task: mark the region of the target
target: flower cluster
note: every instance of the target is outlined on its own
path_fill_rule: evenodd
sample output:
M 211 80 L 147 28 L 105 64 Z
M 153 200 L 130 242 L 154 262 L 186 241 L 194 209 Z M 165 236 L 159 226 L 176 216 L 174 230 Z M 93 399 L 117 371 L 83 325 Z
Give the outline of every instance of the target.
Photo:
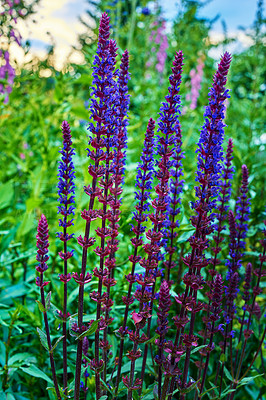
M 236 205 L 236 226 L 238 233 L 238 245 L 241 249 L 245 250 L 245 243 L 244 239 L 246 238 L 248 227 L 248 223 L 250 211 L 251 211 L 250 206 L 250 200 L 248 197 L 248 170 L 246 165 L 242 165 L 242 183 L 240 189 L 240 195 L 237 200 Z
M 59 202 L 58 211 L 63 217 L 63 219 L 59 219 L 59 224 L 63 229 L 73 225 L 73 219 L 69 220 L 68 218 L 70 215 L 74 215 L 75 193 L 75 183 L 74 185 L 75 171 L 73 161 L 73 157 L 75 154 L 74 150 L 72 146 L 72 140 L 71 131 L 69 125 L 67 121 L 63 121 L 62 126 L 63 144 L 63 148 L 59 151 L 62 155 L 62 161 L 59 162 L 58 175 L 59 178 L 58 189 Z M 62 236 L 59 234 L 61 240 L 66 241 L 70 239 L 74 235 L 69 235 L 68 237 Z
M 194 214 L 190 219 L 195 231 L 188 241 L 189 254 L 180 256 L 186 267 L 182 280 L 173 287 L 170 272 L 175 265 L 178 221 L 181 194 L 183 187 L 183 158 L 180 113 L 180 89 L 183 60 L 182 51 L 177 52 L 174 58 L 167 96 L 161 105 L 156 136 L 154 119 L 149 119 L 136 178 L 134 211 L 132 216 L 130 253 L 124 281 L 120 281 L 123 271 L 117 261 L 120 242 L 119 227 L 123 216 L 121 211 L 126 155 L 129 96 L 128 92 L 129 68 L 129 53 L 123 52 L 120 67 L 116 69 L 117 49 L 115 41 L 110 39 L 109 17 L 105 12 L 101 18 L 97 51 L 93 64 L 93 86 L 91 92 L 88 155 L 90 162 L 88 170 L 93 182 L 84 188 L 89 198 L 89 207 L 81 212 L 81 217 L 86 221 L 85 234 L 76 238 L 82 249 L 81 270 L 72 275 L 79 287 L 77 318 L 67 312 L 67 284 L 71 277 L 67 272 L 67 262 L 74 252 L 66 250 L 68 241 L 72 236 L 66 231 L 74 222 L 74 174 L 72 139 L 69 125 L 65 120 L 62 125 L 63 137 L 62 159 L 59 165 L 59 224 L 63 231 L 58 235 L 65 247 L 59 254 L 64 262 L 64 273 L 59 276 L 64 285 L 63 310 L 56 313 L 63 326 L 63 397 L 69 396 L 67 344 L 69 339 L 66 327 L 69 322 L 69 334 L 77 340 L 74 400 L 78 400 L 83 390 L 85 399 L 90 389 L 89 368 L 95 380 L 95 400 L 111 395 L 115 400 L 121 396 L 120 391 L 126 389 L 128 400 L 142 396 L 147 371 L 148 351 L 150 347 L 155 375 L 154 396 L 161 400 L 171 399 L 177 385 L 181 400 L 185 400 L 186 394 L 197 385 L 196 398 L 202 398 L 211 354 L 219 352 L 215 385 L 220 385 L 218 392 L 221 398 L 227 350 L 229 344 L 231 360 L 233 355 L 234 333 L 237 324 L 241 326 L 238 341 L 245 337 L 237 370 L 231 361 L 234 390 L 238 383 L 247 342 L 252 333 L 252 317 L 261 318 L 261 310 L 257 296 L 261 294 L 260 281 L 266 273 L 264 269 L 266 242 L 262 242 L 263 248 L 258 269 L 247 263 L 244 285 L 240 285 L 242 272 L 240 268 L 244 253 L 250 207 L 248 196 L 248 169 L 242 165 L 242 182 L 235 215 L 229 208 L 233 172 L 233 142 L 230 138 L 225 156 L 223 151 L 225 102 L 229 96 L 225 86 L 232 56 L 226 52 L 221 59 L 209 93 L 209 104 L 206 108 L 205 119 L 198 143 L 195 200 L 191 205 Z M 43 282 L 43 274 L 47 270 L 48 250 L 48 224 L 43 214 L 38 224 L 37 244 L 38 276 L 36 283 L 40 287 L 42 304 L 38 304 L 44 316 L 49 354 L 57 398 L 62 399 L 56 379 L 53 351 L 50 335 L 43 287 L 49 282 Z M 220 248 L 229 248 L 227 279 L 225 284 L 218 268 Z M 193 348 L 201 356 L 196 362 L 197 376 L 195 384 L 188 380 L 188 372 L 195 373 L 191 367 Z M 85 293 L 95 307 L 95 317 L 87 322 L 84 316 L 86 311 Z M 242 290 L 243 312 L 240 308 L 241 319 L 236 316 L 238 290 Z M 230 234 L 227 247 L 220 244 L 228 239 L 222 235 L 227 214 Z M 115 332 L 120 343 L 116 346 L 111 327 L 114 317 L 120 325 Z M 128 375 L 123 375 L 124 355 L 128 361 Z M 171 312 L 171 296 L 176 290 L 175 306 Z M 214 346 L 219 335 L 224 337 L 218 349 Z M 89 257 L 88 249 L 95 244 L 93 258 Z M 198 323 L 205 327 L 204 331 L 195 331 Z M 94 226 L 91 221 L 96 221 L 95 238 L 91 231 Z M 168 333 L 171 327 L 175 327 L 174 337 Z M 92 266 L 88 273 L 87 262 L 94 262 Z M 119 322 L 118 313 L 122 307 L 123 314 Z M 154 325 L 154 309 L 157 313 L 157 321 Z M 208 272 L 211 277 L 206 291 Z M 212 269 L 202 272 L 211 263 Z M 113 307 L 120 301 L 119 308 Z M 238 362 L 238 349 L 235 358 Z M 212 238 L 215 245 L 210 246 Z M 112 354 L 118 348 L 118 354 Z
M 4 0 L 1 4 L 1 9 L 4 9 L 0 14 L 1 18 L 0 33 L 0 37 L 4 36 L 7 38 L 9 46 L 13 40 L 21 47 L 21 36 L 19 32 L 15 27 L 19 18 L 25 17 L 25 8 L 21 0 Z M 15 69 L 11 66 L 10 61 L 10 52 L 8 48 L 4 50 L 0 50 L 0 58 L 2 61 L 0 68 L 0 77 L 1 81 L 0 87 L 0 91 L 4 96 L 4 104 L 8 103 L 9 95 L 12 91 L 15 75 Z
M 215 245 L 212 249 L 214 256 L 210 261 L 213 269 L 209 271 L 211 275 L 215 274 L 215 268 L 219 261 L 217 257 L 221 249 L 220 245 L 224 239 L 221 235 L 221 232 L 226 228 L 223 224 L 227 217 L 226 213 L 229 207 L 229 202 L 231 195 L 231 188 L 234 170 L 234 168 L 232 165 L 233 155 L 233 142 L 231 137 L 228 142 L 227 150 L 224 164 L 222 168 L 222 173 L 221 188 L 220 192 L 218 196 L 217 207 L 217 213 L 216 215 L 217 219 L 217 223 L 214 224 L 213 227 L 216 233 L 213 238 Z
M 163 19 L 162 21 L 156 21 L 152 24 L 154 29 L 151 32 L 149 39 L 153 46 L 151 49 L 151 53 L 149 56 L 149 61 L 146 62 L 146 67 L 148 68 L 155 64 L 155 67 L 160 75 L 160 76 L 164 73 L 166 58 L 167 60 L 167 55 L 166 51 L 168 47 L 168 42 L 166 32 L 165 34 L 166 23 Z
M 196 69 L 192 69 L 189 74 L 191 79 L 190 83 L 191 87 L 191 91 L 186 95 L 186 100 L 190 102 L 189 108 L 192 110 L 196 109 L 197 105 L 197 101 L 198 99 L 202 81 L 203 78 L 204 60 L 202 56 L 198 58 L 197 63 Z
M 49 233 L 48 224 L 46 218 L 44 214 L 42 214 L 40 219 L 38 223 L 37 232 L 37 249 L 38 247 L 36 259 L 39 263 L 36 269 L 40 274 L 40 275 L 41 276 L 36 278 L 36 285 L 42 288 L 50 282 L 43 282 L 43 273 L 48 269 L 47 262 L 49 258 L 48 252 L 49 242 L 48 240 L 49 236 L 48 231 Z
M 4 102 L 5 104 L 8 103 L 9 98 L 9 94 L 12 92 L 12 88 L 14 81 L 15 76 L 15 72 L 14 68 L 10 65 L 10 60 L 9 62 L 10 57 L 8 51 L 2 52 L 4 51 L 0 51 L 0 57 L 1 57 L 3 53 L 5 64 L 3 64 L 0 68 L 0 78 L 2 81 L 6 81 L 7 84 L 1 83 L 0 86 L 0 93 L 2 93 L 5 95 Z

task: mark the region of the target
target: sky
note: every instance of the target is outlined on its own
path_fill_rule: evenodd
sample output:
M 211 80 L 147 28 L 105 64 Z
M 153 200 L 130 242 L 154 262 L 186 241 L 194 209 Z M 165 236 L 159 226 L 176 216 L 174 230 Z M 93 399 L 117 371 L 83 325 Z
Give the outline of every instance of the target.
M 18 28 L 21 33 L 24 40 L 30 39 L 32 46 L 32 52 L 41 57 L 45 55 L 46 49 L 51 42 L 51 37 L 55 39 L 57 59 L 56 61 L 58 70 L 62 65 L 67 55 L 70 51 L 72 45 L 77 45 L 77 36 L 84 31 L 84 27 L 80 22 L 78 17 L 85 14 L 88 4 L 86 0 L 41 0 L 39 4 L 37 13 L 34 16 L 35 24 L 31 21 L 25 22 L 19 22 Z M 227 26 L 228 34 L 238 36 L 239 42 L 236 46 L 240 48 L 248 44 L 245 37 L 239 30 L 239 26 L 249 27 L 254 20 L 256 12 L 257 0 L 212 0 L 205 6 L 200 11 L 199 15 L 203 17 L 214 18 L 218 13 L 220 16 L 219 20 L 214 25 L 212 34 L 213 38 L 221 36 L 222 30 L 221 20 L 225 21 Z M 180 6 L 180 0 L 159 0 L 164 12 L 164 17 L 170 21 L 177 13 Z M 74 52 L 71 61 L 76 62 L 82 62 L 81 56 L 78 52 Z M 231 53 L 238 50 L 230 48 Z M 47 33 L 50 32 L 51 36 Z

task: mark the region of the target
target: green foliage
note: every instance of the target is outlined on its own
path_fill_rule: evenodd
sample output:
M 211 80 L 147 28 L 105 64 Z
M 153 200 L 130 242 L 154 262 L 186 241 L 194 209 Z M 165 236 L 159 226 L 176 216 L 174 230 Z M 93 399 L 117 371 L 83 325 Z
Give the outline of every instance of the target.
M 50 304 L 50 297 L 45 298 L 50 327 L 58 334 L 52 338 L 54 356 L 57 364 L 62 367 L 62 346 L 57 309 L 63 304 L 63 288 L 56 275 L 62 272 L 62 264 L 58 256 L 61 244 L 55 237 L 57 222 L 57 166 L 61 144 L 60 124 L 67 118 L 72 130 L 73 143 L 77 153 L 74 160 L 77 171 L 77 207 L 76 236 L 83 233 L 84 223 L 80 216 L 80 211 L 87 207 L 88 199 L 82 189 L 90 180 L 87 173 L 88 161 L 86 156 L 87 136 L 86 124 L 90 117 L 85 103 L 90 97 L 92 55 L 95 51 L 96 32 L 88 29 L 88 34 L 80 38 L 86 63 L 82 65 L 68 65 L 64 71 L 59 72 L 54 69 L 49 58 L 27 64 L 18 72 L 8 105 L 0 103 L 0 144 L 2 151 L 0 174 L 0 289 L 1 332 L 0 337 L 0 374 L 5 377 L 1 387 L 7 399 L 48 399 L 47 386 L 52 384 L 49 365 L 47 361 L 48 347 L 46 336 L 43 330 L 42 314 L 45 310 L 40 302 L 35 303 L 38 293 L 35 283 L 36 232 L 37 220 L 43 212 L 47 216 L 50 227 L 51 253 L 50 259 L 52 300 L 57 306 Z M 211 47 L 209 33 L 213 21 L 198 18 L 197 13 L 200 6 L 198 2 L 182 1 L 182 7 L 177 14 L 168 37 L 169 44 L 165 72 L 160 76 L 152 66 L 147 77 L 146 65 L 151 46 L 149 39 L 153 24 L 160 16 L 160 9 L 154 14 L 144 15 L 131 5 L 146 7 L 147 2 L 118 1 L 118 6 L 112 10 L 111 16 L 115 35 L 122 49 L 129 48 L 131 79 L 129 86 L 131 97 L 128 154 L 121 220 L 120 249 L 117 271 L 122 276 L 130 272 L 127 256 L 132 251 L 129 226 L 134 205 L 134 180 L 146 126 L 150 117 L 156 118 L 167 88 L 167 80 L 175 50 L 183 49 L 185 57 L 182 91 L 182 103 L 189 108 L 180 118 L 183 135 L 185 188 L 182 201 L 182 217 L 177 241 L 179 249 L 175 257 L 181 269 L 174 272 L 173 296 L 180 291 L 180 277 L 183 269 L 181 259 L 188 249 L 188 239 L 191 233 L 189 202 L 194 199 L 194 174 L 196 163 L 195 150 L 200 128 L 203 124 L 203 113 L 215 62 L 208 54 Z M 262 134 L 265 117 L 265 86 L 264 82 L 265 56 L 263 45 L 263 21 L 258 13 L 251 35 L 253 43 L 249 48 L 234 56 L 228 86 L 232 91 L 226 118 L 226 141 L 231 136 L 234 141 L 234 162 L 236 170 L 233 186 L 233 199 L 237 197 L 241 166 L 244 162 L 250 171 L 252 206 L 252 218 L 247 247 L 246 263 L 259 254 L 258 240 L 264 208 L 265 184 L 265 138 Z M 256 372 L 261 368 L 260 358 L 249 376 L 241 381 L 235 399 L 246 399 L 265 394 L 265 377 Z M 205 60 L 204 75 L 197 108 L 191 111 L 185 98 L 190 82 L 189 71 L 196 66 L 199 55 L 203 55 Z M 121 326 L 122 316 L 121 294 L 126 294 L 126 284 L 122 280 L 118 282 L 113 298 L 117 305 L 114 311 L 115 319 L 112 327 L 115 332 Z M 75 320 L 78 290 L 72 280 L 69 285 L 69 305 L 72 316 L 68 321 L 68 329 Z M 85 308 L 88 319 L 93 318 L 95 309 L 88 295 L 93 284 L 86 286 Z M 70 273 L 80 267 L 81 248 L 75 244 L 75 254 L 70 263 Z M 74 373 L 76 348 L 73 343 L 69 353 L 69 374 L 72 380 Z M 249 344 L 248 352 L 254 353 L 261 335 L 254 321 L 254 342 Z M 109 361 L 112 366 L 118 351 L 118 338 L 112 335 L 113 354 Z M 148 385 L 143 400 L 154 399 L 154 388 Z M 87 399 L 93 399 L 94 381 L 88 378 L 89 392 Z M 91 335 L 97 328 L 99 321 L 95 321 L 90 329 L 80 336 Z M 151 375 L 156 373 L 149 354 L 147 364 Z M 208 376 L 214 379 L 216 364 L 212 361 Z M 122 367 L 122 374 L 129 373 L 130 365 L 130 361 Z M 265 302 L 265 291 L 257 298 L 260 305 Z M 227 385 L 232 379 L 230 372 L 225 370 Z M 90 253 L 88 263 L 94 265 L 95 255 Z M 225 270 L 225 251 L 219 269 Z M 203 395 L 212 399 L 209 387 Z M 190 372 L 196 376 L 197 368 L 193 365 Z M 223 393 L 224 398 L 230 391 L 230 385 Z M 124 399 L 125 391 L 121 388 L 120 399 Z M 202 345 L 190 352 L 197 354 Z M 137 360 L 136 371 L 140 371 L 141 365 Z M 99 4 L 103 11 L 106 1 Z M 227 356 L 222 356 L 219 361 L 224 362 Z M 195 331 L 199 331 L 203 326 L 197 326 Z M 154 317 L 152 328 L 157 324 Z M 49 397 L 54 398 L 51 388 Z M 149 342 L 153 344 L 156 334 Z M 8 356 L 6 360 L 8 338 Z

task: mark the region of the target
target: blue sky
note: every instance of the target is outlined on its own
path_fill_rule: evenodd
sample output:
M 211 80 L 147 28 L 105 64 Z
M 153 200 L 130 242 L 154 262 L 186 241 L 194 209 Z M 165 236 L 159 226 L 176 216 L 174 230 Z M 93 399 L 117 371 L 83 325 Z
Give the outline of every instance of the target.
M 34 24 L 30 20 L 25 23 L 21 21 L 17 24 L 24 40 L 30 39 L 32 46 L 32 51 L 40 57 L 45 57 L 46 49 L 51 42 L 51 38 L 46 32 L 50 32 L 56 43 L 56 51 L 58 62 L 62 64 L 71 50 L 71 46 L 77 45 L 77 38 L 80 33 L 84 32 L 84 26 L 79 22 L 78 17 L 86 12 L 89 3 L 85 0 L 41 0 L 36 11 L 33 18 L 38 22 Z M 255 18 L 257 4 L 257 0 L 212 0 L 200 10 L 199 16 L 213 18 L 219 13 L 220 17 L 213 27 L 212 37 L 222 32 L 221 20 L 226 20 L 228 34 L 236 35 L 239 26 L 250 27 Z M 164 12 L 165 18 L 171 21 L 176 15 L 180 7 L 181 0 L 159 0 Z M 247 45 L 242 34 L 242 39 L 238 37 L 239 42 L 233 48 L 227 49 L 232 52 L 239 51 L 242 47 Z M 81 58 L 80 60 L 71 60 L 74 62 L 82 62 Z M 61 65 L 58 65 L 59 70 Z
M 220 15 L 220 19 L 216 22 L 215 27 L 214 25 L 215 30 L 222 32 L 221 23 L 221 19 L 225 20 L 229 32 L 237 30 L 240 25 L 242 26 L 249 27 L 252 23 L 254 21 L 257 7 L 257 0 L 212 0 L 209 4 L 205 5 L 200 11 L 199 15 L 203 17 L 214 18 L 218 14 Z M 176 15 L 180 2 L 175 0 L 161 0 L 160 3 L 165 11 L 165 17 L 171 20 L 172 17 Z

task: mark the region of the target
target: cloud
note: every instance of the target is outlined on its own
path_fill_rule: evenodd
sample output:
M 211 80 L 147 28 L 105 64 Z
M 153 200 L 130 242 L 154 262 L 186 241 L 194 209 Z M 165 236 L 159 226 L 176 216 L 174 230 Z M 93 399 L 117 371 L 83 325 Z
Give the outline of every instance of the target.
M 32 53 L 38 56 L 43 53 L 44 46 L 55 43 L 55 65 L 57 69 L 61 69 L 65 61 L 73 46 L 78 45 L 78 35 L 85 32 L 86 28 L 81 23 L 78 19 L 79 14 L 85 10 L 85 1 L 81 1 L 69 2 L 69 0 L 42 0 L 37 8 L 37 11 L 29 21 L 19 20 L 17 26 L 24 40 L 33 40 L 34 46 L 32 49 Z M 38 42 L 41 45 L 38 47 Z

